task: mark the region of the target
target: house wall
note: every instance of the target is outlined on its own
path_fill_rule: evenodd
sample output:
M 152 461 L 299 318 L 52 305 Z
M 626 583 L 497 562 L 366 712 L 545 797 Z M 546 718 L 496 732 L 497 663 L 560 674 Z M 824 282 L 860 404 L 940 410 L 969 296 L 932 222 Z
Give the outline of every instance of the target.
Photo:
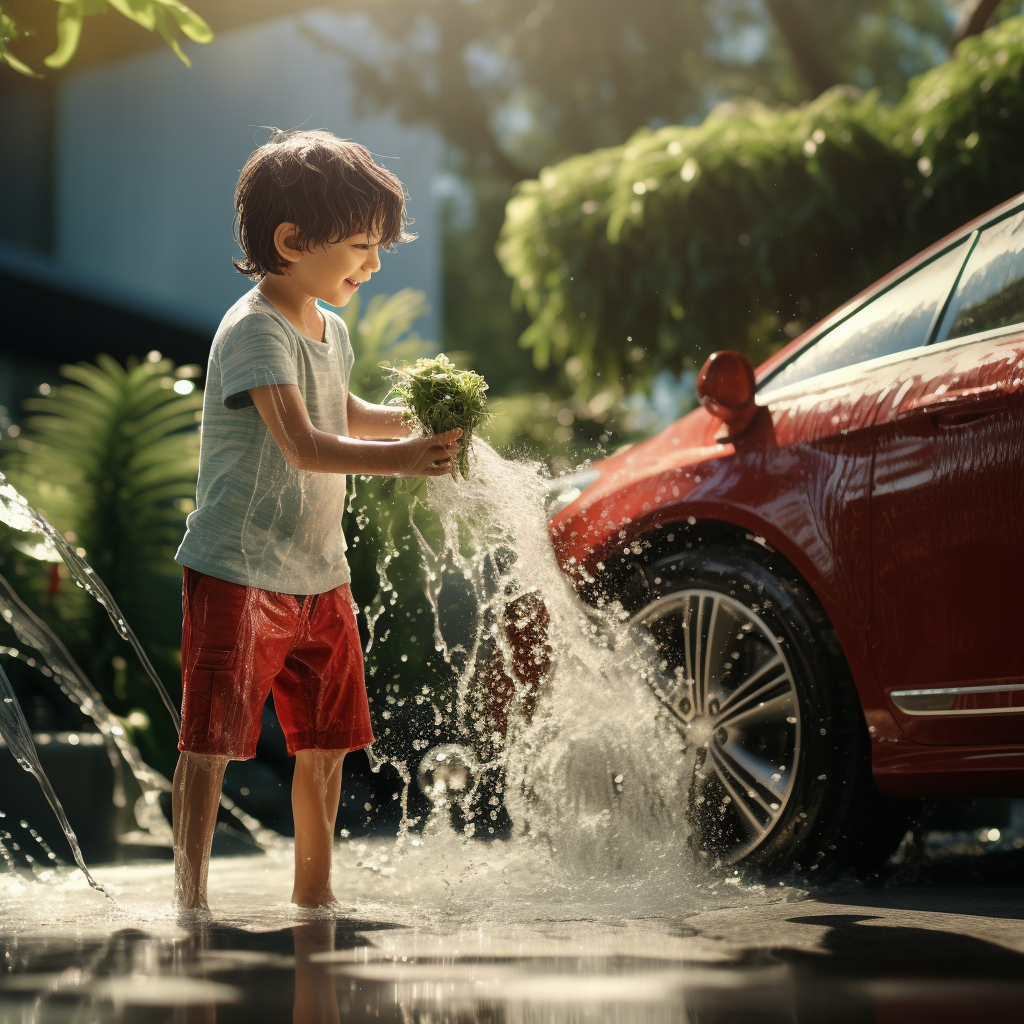
M 425 337 L 440 337 L 441 291 L 441 224 L 433 183 L 441 168 L 441 142 L 430 129 L 401 126 L 388 116 L 356 118 L 352 85 L 340 60 L 313 41 L 312 35 L 358 31 L 358 23 L 328 11 L 316 11 L 223 33 L 208 45 L 188 48 L 194 66 L 188 70 L 167 50 L 149 52 L 66 75 L 61 83 L 57 103 L 55 253 L 60 265 L 84 281 L 118 291 L 177 322 L 211 332 L 226 308 L 250 285 L 230 265 L 237 250 L 232 237 L 232 192 L 239 171 L 251 150 L 268 138 L 261 126 L 323 128 L 364 143 L 405 182 L 419 239 L 383 257 L 383 267 L 363 296 L 414 286 L 426 292 L 433 311 L 416 326 Z

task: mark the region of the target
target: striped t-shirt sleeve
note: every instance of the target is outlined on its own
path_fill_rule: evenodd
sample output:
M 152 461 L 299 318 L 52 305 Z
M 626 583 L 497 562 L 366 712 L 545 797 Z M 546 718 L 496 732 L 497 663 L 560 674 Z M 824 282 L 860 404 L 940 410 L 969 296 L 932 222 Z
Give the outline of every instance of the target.
M 294 342 L 273 318 L 260 314 L 251 314 L 238 321 L 220 340 L 218 353 L 221 370 L 223 403 L 227 408 L 238 409 L 252 404 L 248 389 L 270 385 L 294 385 L 298 383 Z

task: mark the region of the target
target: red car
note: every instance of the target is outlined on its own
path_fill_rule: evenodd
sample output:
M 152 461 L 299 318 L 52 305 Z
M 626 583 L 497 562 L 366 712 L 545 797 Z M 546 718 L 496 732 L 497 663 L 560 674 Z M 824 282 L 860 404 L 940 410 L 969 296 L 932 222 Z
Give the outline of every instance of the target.
M 703 406 L 648 440 L 593 466 L 591 472 L 563 480 L 550 527 L 559 560 L 588 600 L 618 599 L 656 638 L 675 683 L 662 695 L 684 732 L 700 746 L 690 810 L 701 849 L 720 860 L 776 867 L 829 860 L 864 866 L 891 854 L 907 824 L 900 798 L 1024 796 L 1024 194 L 960 229 L 863 292 L 753 371 L 744 356 L 726 351 L 709 357 L 697 385 Z

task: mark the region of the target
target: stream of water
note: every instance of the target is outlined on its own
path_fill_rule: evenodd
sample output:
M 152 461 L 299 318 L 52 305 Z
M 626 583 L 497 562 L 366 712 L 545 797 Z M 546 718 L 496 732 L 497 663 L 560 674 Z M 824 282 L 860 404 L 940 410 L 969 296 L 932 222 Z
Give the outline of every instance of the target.
M 672 680 L 659 680 L 658 655 L 646 634 L 631 628 L 619 607 L 597 610 L 584 605 L 557 563 L 548 531 L 545 501 L 550 484 L 537 464 L 505 460 L 484 443 L 475 440 L 470 480 L 430 479 L 426 505 L 440 517 L 444 540 L 441 551 L 426 550 L 433 603 L 439 605 L 446 571 L 472 580 L 484 605 L 489 600 L 495 614 L 478 622 L 476 646 L 466 659 L 459 679 L 459 716 L 474 732 L 487 728 L 473 694 L 482 635 L 489 630 L 503 659 L 505 674 L 516 682 L 504 741 L 496 744 L 495 758 L 504 778 L 504 799 L 518 839 L 543 842 L 558 859 L 586 875 L 607 871 L 628 875 L 686 872 L 686 784 L 693 766 L 680 734 L 653 694 L 672 686 Z M 534 657 L 551 662 L 536 694 L 526 693 L 513 667 L 514 655 L 499 624 L 508 604 L 524 597 L 542 599 L 547 619 L 545 646 Z

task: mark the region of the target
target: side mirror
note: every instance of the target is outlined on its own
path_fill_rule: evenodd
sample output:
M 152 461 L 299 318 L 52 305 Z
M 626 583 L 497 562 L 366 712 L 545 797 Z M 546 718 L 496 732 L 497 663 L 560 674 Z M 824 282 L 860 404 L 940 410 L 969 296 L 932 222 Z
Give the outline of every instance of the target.
M 753 369 L 748 359 L 741 352 L 727 350 L 712 353 L 704 364 L 697 378 L 696 389 L 699 399 L 709 413 L 723 421 L 726 426 L 725 436 L 731 438 L 743 432 L 750 424 L 758 410 L 755 400 L 755 379 Z

